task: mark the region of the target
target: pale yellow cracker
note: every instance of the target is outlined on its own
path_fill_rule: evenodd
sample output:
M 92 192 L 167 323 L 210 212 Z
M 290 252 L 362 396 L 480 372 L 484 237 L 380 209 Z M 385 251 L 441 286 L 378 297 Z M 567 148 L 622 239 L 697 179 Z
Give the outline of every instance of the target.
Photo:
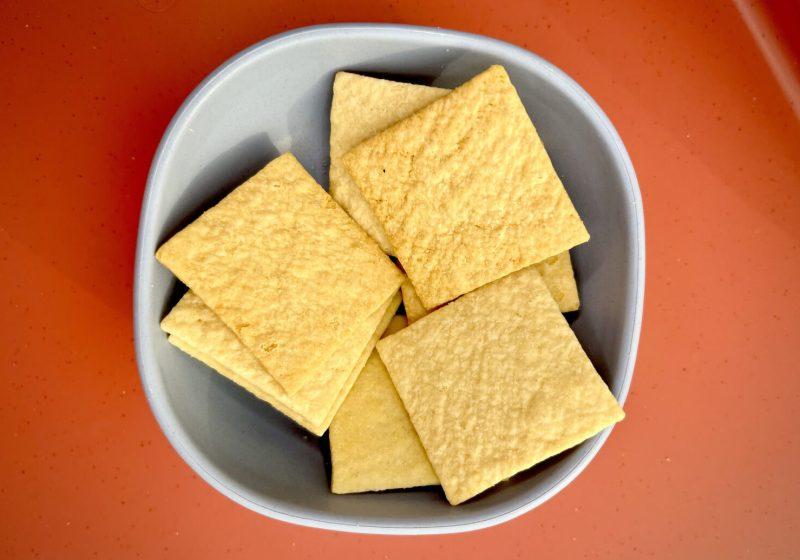
M 331 113 L 330 155 L 330 193 L 367 232 L 379 243 L 385 252 L 394 254 L 387 237 L 370 206 L 343 166 L 341 160 L 342 156 L 356 145 L 401 120 L 448 93 L 451 90 L 397 82 L 342 72 L 338 72 L 334 80 Z M 562 312 L 573 311 L 579 308 L 578 294 L 568 250 L 536 265 Z M 410 283 L 407 279 L 401 287 L 409 324 L 428 313 Z
M 555 255 L 589 239 L 588 233 L 570 200 L 513 85 L 502 67 L 494 66 L 452 92 L 354 148 L 344 156 L 343 163 L 370 204 L 425 307 L 431 309 L 498 278 Z
M 330 119 L 331 123 L 330 140 L 330 194 L 379 244 L 386 253 L 393 254 L 393 250 L 381 226 L 369 205 L 341 163 L 342 156 L 356 145 L 402 119 L 449 92 L 448 90 L 379 79 L 338 71 L 334 80 Z
M 549 291 L 559 306 L 560 312 L 565 313 L 579 309 L 580 302 L 569 251 L 566 251 L 555 256 L 549 258 L 535 265 Z
M 438 479 L 433 470 L 405 409 L 377 352 L 373 352 L 349 394 L 331 423 L 329 432 L 332 464 L 332 492 L 339 494 L 413 487 L 438 484 Z M 385 335 L 392 334 L 405 326 L 405 319 L 396 317 Z
M 449 501 L 457 505 L 522 470 L 582 442 L 625 416 L 622 410 L 590 362 L 558 308 L 535 267 L 528 267 L 467 294 L 401 331 L 378 342 L 377 349 L 388 370 Z
M 298 413 L 289 408 L 283 400 L 275 397 L 275 394 L 262 389 L 263 383 L 259 385 L 240 375 L 227 367 L 210 355 L 197 348 L 177 335 L 169 334 L 168 341 L 179 349 L 197 360 L 202 362 L 238 385 L 244 388 L 258 398 L 267 402 L 277 410 L 297 423 L 317 435 L 322 435 L 323 431 L 317 433 L 318 426 Z
M 170 342 L 211 367 L 265 401 L 313 433 L 320 435 L 325 431 L 356 379 L 380 335 L 385 330 L 400 302 L 399 294 L 395 294 L 367 319 L 353 329 L 339 349 L 324 362 L 313 379 L 294 394 L 288 395 L 281 386 L 263 367 L 227 326 L 190 290 L 162 321 L 161 328 L 170 334 Z
M 308 174 L 291 154 L 285 154 L 272 162 L 164 244 L 157 252 L 157 258 L 200 297 L 238 337 L 288 393 L 294 393 L 318 373 L 318 368 L 354 326 L 363 321 L 394 293 L 402 280 L 402 275 L 375 243 Z
M 551 294 L 558 304 L 561 312 L 565 313 L 579 309 L 579 296 L 570 257 L 569 250 L 534 265 L 540 274 Z M 430 313 L 424 306 L 407 276 L 401 285 L 401 293 L 409 324 L 410 324 Z
M 401 284 L 401 290 L 402 298 L 409 325 L 428 314 L 428 310 L 424 306 L 418 296 L 413 286 L 407 277 Z

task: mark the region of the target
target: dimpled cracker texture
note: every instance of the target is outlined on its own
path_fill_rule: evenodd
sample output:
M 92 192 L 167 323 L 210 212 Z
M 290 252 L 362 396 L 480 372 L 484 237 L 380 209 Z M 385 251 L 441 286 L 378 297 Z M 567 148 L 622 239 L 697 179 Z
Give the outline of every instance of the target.
M 569 250 L 534 265 L 544 281 L 551 294 L 559 306 L 560 312 L 565 313 L 579 309 L 579 296 L 570 257 Z M 429 313 L 422 303 L 407 276 L 401 285 L 401 293 L 409 325 Z
M 372 78 L 339 71 L 334 80 L 330 119 L 331 123 L 330 142 L 330 194 L 378 243 L 385 252 L 393 255 L 393 250 L 380 223 L 367 202 L 343 166 L 341 160 L 342 156 L 355 146 L 389 126 L 409 116 L 431 102 L 447 94 L 449 90 Z
M 332 355 L 321 368 L 318 376 L 293 395 L 288 395 L 227 326 L 190 290 L 162 321 L 161 328 L 170 335 L 168 340 L 180 349 L 211 367 L 226 377 L 249 391 L 316 435 L 323 434 L 358 376 L 381 333 L 385 330 L 401 300 L 397 293 L 361 324 L 356 327 L 340 350 Z
M 293 394 L 318 373 L 318 368 L 354 326 L 366 319 L 398 289 L 403 276 L 376 244 L 308 174 L 290 153 L 277 158 L 164 244 L 155 256 L 208 305 L 239 338 L 288 393 Z
M 399 260 L 426 308 L 430 309 L 510 273 L 548 258 L 586 241 L 590 237 L 569 198 L 520 99 L 503 67 L 494 66 L 421 110 L 362 143 L 345 155 L 342 161 L 383 226 Z
M 339 494 L 405 488 L 438 484 L 438 479 L 433 470 L 405 409 L 377 352 L 373 352 L 349 394 L 331 423 L 329 435 L 332 465 L 332 492 Z M 392 334 L 399 325 L 391 325 L 386 334 Z
M 449 501 L 455 506 L 516 473 L 572 447 L 623 418 L 624 413 L 592 365 L 557 306 L 535 267 L 530 267 L 489 284 L 428 315 L 402 331 L 378 342 L 377 349 L 387 368 Z

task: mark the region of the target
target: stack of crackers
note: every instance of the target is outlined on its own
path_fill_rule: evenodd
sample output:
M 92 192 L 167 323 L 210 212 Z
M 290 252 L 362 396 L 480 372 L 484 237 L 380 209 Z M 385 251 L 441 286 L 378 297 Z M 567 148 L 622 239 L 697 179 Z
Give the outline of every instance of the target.
M 333 493 L 361 492 L 440 484 L 450 504 L 462 503 L 522 470 L 575 445 L 621 419 L 625 415 L 584 352 L 562 313 L 580 307 L 569 250 L 589 238 L 505 69 L 495 65 L 452 91 L 339 72 L 332 85 L 330 196 L 289 153 L 279 157 L 163 245 L 155 256 L 190 289 L 161 323 L 171 342 L 319 436 L 329 429 Z M 395 315 L 402 298 L 405 316 Z

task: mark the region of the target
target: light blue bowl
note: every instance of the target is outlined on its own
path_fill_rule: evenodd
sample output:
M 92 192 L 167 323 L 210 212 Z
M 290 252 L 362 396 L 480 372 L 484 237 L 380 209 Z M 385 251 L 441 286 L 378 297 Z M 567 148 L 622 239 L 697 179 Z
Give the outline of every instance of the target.
M 175 449 L 200 476 L 225 495 L 252 510 L 277 519 L 313 527 L 358 532 L 416 534 L 468 531 L 501 523 L 532 509 L 560 491 L 586 467 L 609 435 L 609 430 L 458 507 L 449 506 L 438 488 L 343 496 L 331 495 L 322 443 L 249 394 L 168 344 L 158 324 L 180 293 L 174 277 L 154 260 L 155 248 L 189 220 L 280 153 L 291 150 L 321 184 L 327 185 L 329 118 L 332 81 L 335 71 L 346 70 L 445 87 L 457 86 L 496 62 L 506 67 L 542 137 L 555 166 L 593 238 L 572 252 L 583 304 L 572 324 L 579 339 L 617 399 L 624 402 L 631 381 L 641 322 L 644 281 L 644 234 L 642 208 L 635 174 L 625 148 L 609 120 L 585 91 L 560 70 L 526 50 L 490 38 L 439 29 L 393 25 L 348 24 L 303 28 L 271 38 L 240 53 L 217 69 L 189 96 L 168 127 L 153 162 L 142 207 L 135 272 L 135 341 L 143 386 L 157 420 Z

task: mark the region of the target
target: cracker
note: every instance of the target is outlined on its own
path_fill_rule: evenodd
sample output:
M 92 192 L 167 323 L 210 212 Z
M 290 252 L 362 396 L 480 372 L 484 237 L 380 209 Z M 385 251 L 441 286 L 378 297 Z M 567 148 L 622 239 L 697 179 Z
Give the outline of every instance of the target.
M 384 231 L 368 203 L 343 166 L 341 160 L 343 155 L 358 144 L 447 94 L 451 90 L 397 82 L 342 72 L 338 72 L 334 80 L 331 118 L 330 153 L 331 157 L 330 176 L 330 193 L 379 244 L 386 253 L 394 254 Z M 563 312 L 576 310 L 579 306 L 578 295 L 568 251 L 537 264 L 538 269 Z M 401 287 L 409 323 L 413 322 L 428 313 L 410 283 L 407 279 Z
M 566 251 L 534 265 L 540 274 L 552 296 L 558 304 L 560 311 L 564 313 L 577 310 L 580 306 L 578 291 L 571 262 L 569 251 Z M 430 313 L 424 306 L 407 276 L 401 285 L 401 293 L 409 324 L 410 324 Z
M 459 504 L 520 471 L 572 447 L 623 418 L 624 413 L 582 349 L 535 267 L 529 267 L 470 293 L 378 343 L 377 350 L 387 368 L 450 503 Z
M 418 296 L 413 286 L 407 277 L 401 284 L 401 290 L 402 298 L 409 325 L 428 314 L 428 310 L 424 306 Z
M 243 387 L 316 435 L 321 435 L 328 427 L 333 417 L 349 391 L 372 350 L 380 334 L 384 332 L 400 302 L 399 294 L 395 294 L 365 321 L 355 327 L 340 349 L 329 357 L 312 380 L 293 395 L 289 395 L 233 333 L 191 290 L 178 303 L 162 321 L 161 328 L 170 334 L 170 342 Z
M 390 336 L 388 335 L 394 334 L 407 327 L 409 323 L 406 316 L 401 315 L 394 315 L 389 322 L 385 330 L 380 337 Z
M 383 226 L 389 240 L 425 307 L 430 309 L 510 273 L 549 258 L 589 239 L 588 233 L 569 198 L 520 99 L 503 67 L 496 65 L 407 118 L 362 143 L 346 154 L 342 161 Z
M 438 479 L 433 470 L 405 409 L 377 352 L 373 352 L 349 394 L 330 425 L 330 441 L 332 468 L 332 492 L 339 494 L 414 487 L 438 484 Z M 393 321 L 393 325 L 387 331 L 387 335 L 405 326 L 405 321 Z
M 402 280 L 402 275 L 375 243 L 314 181 L 291 154 L 285 154 L 272 162 L 164 244 L 155 256 L 203 300 L 235 334 L 288 393 L 294 393 L 317 374 L 318 368 L 353 327 L 363 321 L 394 293 Z
M 367 202 L 341 163 L 342 156 L 358 144 L 389 126 L 409 116 L 431 102 L 447 94 L 448 90 L 379 79 L 338 71 L 334 80 L 330 119 L 331 123 L 330 142 L 330 194 L 381 247 L 386 253 L 393 254 L 393 250 L 380 223 Z
M 569 250 L 549 258 L 535 265 L 550 293 L 557 303 L 562 313 L 578 310 L 580 305 L 579 295 L 569 252 Z
M 281 399 L 275 398 L 275 394 L 262 388 L 264 382 L 260 385 L 230 369 L 210 355 L 183 339 L 179 335 L 169 334 L 168 341 L 173 345 L 195 359 L 202 362 L 233 382 L 242 387 L 258 398 L 267 402 L 277 410 L 314 434 L 316 426 L 308 419 L 293 410 Z

